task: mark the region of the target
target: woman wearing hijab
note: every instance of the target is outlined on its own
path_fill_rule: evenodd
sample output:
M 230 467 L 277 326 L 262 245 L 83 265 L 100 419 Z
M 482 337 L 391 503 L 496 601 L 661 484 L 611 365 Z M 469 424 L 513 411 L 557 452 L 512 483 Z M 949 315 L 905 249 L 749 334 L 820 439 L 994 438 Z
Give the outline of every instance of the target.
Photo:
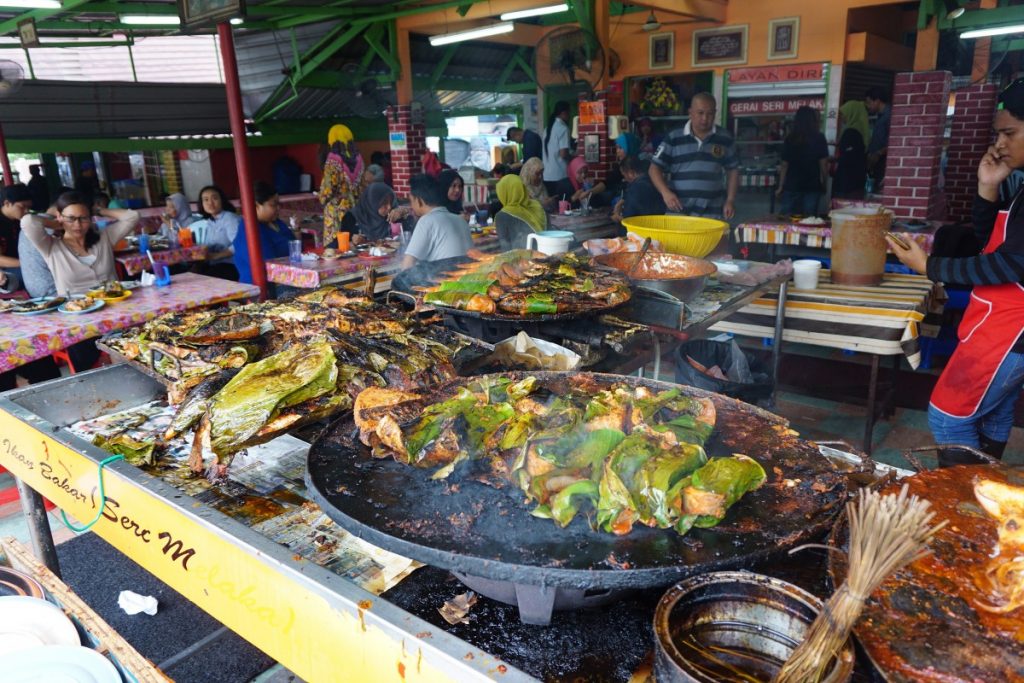
M 369 185 L 360 197 L 352 211 L 348 212 L 343 221 L 341 230 L 353 234 L 352 242 L 375 241 L 391 237 L 391 223 L 403 222 L 411 215 L 408 207 L 395 207 L 395 194 L 391 187 L 381 182 L 374 182 Z
M 356 147 L 350 130 L 346 125 L 338 124 L 330 129 L 328 139 L 330 149 L 325 164 L 318 198 L 323 206 L 323 245 L 333 246 L 336 233 L 340 230 L 345 213 L 354 207 L 358 197 L 359 188 L 364 169 L 364 162 Z
M 162 215 L 162 226 L 168 231 L 172 231 L 176 234 L 178 229 L 188 226 L 196 220 L 193 215 L 190 203 L 183 193 L 175 193 L 168 196 L 165 201 L 165 211 Z
M 495 217 L 495 226 L 503 251 L 525 248 L 527 235 L 547 229 L 547 215 L 539 202 L 529 197 L 526 187 L 520 177 L 515 175 L 506 175 L 497 183 L 496 190 L 498 198 L 502 205 L 502 209 Z
M 563 195 L 577 207 L 582 199 L 594 196 L 606 190 L 605 183 L 601 181 L 594 181 L 587 178 L 588 166 L 584 158 L 577 156 L 572 159 L 568 166 L 568 177 L 559 182 L 556 188 L 556 196 L 560 199 Z
M 639 149 L 637 153 L 640 158 L 644 160 L 649 160 L 654 154 L 661 142 L 661 136 L 654 134 L 653 124 L 651 119 L 645 117 L 640 119 L 637 123 L 637 128 L 639 143 Z
M 605 182 L 606 189 L 595 196 L 592 202 L 592 206 L 615 206 L 621 199 L 626 184 L 621 170 L 619 166 L 620 162 L 628 156 L 638 156 L 640 148 L 640 140 L 635 134 L 627 132 L 619 135 L 615 140 L 616 161 L 612 164 Z
M 449 212 L 460 216 L 464 214 L 463 199 L 464 181 L 457 171 L 450 169 L 445 169 L 439 175 L 437 181 L 440 189 L 444 198 L 444 205 Z
M 867 177 L 866 145 L 868 126 L 868 117 L 866 107 L 861 100 L 852 100 L 840 107 L 840 119 L 841 133 L 837 146 L 837 163 L 832 186 L 832 198 L 863 199 Z

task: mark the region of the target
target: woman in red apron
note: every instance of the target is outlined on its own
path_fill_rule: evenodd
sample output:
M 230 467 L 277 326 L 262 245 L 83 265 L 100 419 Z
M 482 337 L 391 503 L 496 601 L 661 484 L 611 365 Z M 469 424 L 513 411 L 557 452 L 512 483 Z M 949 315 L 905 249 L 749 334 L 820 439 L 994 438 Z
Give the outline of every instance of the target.
M 1018 79 L 1001 93 L 994 120 L 996 139 L 978 166 L 978 191 L 973 210 L 973 222 L 981 243 L 987 244 L 980 255 L 967 258 L 929 258 L 913 240 L 905 250 L 889 239 L 891 251 L 905 264 L 938 282 L 974 285 L 971 298 L 958 331 L 960 343 L 933 389 L 929 407 L 929 423 L 937 444 L 971 446 L 1001 458 L 1013 424 L 1014 406 L 1024 384 L 1024 190 L 1017 192 L 1005 207 L 999 207 L 999 186 L 1015 169 L 1024 168 L 1024 79 Z

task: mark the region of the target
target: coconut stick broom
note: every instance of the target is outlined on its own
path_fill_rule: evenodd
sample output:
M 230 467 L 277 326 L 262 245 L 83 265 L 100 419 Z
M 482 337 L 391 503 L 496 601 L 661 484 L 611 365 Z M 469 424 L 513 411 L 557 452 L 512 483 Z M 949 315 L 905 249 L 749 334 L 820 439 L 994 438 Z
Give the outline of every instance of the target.
M 848 570 L 846 580 L 828 601 L 809 629 L 806 638 L 794 651 L 774 679 L 772 683 L 810 683 L 820 681 L 846 641 L 868 598 L 885 579 L 903 567 L 927 554 L 926 544 L 947 522 L 931 525 L 935 514 L 927 501 L 909 495 L 906 483 L 898 494 L 881 495 L 865 487 L 860 490 L 855 500 L 848 504 L 849 534 Z

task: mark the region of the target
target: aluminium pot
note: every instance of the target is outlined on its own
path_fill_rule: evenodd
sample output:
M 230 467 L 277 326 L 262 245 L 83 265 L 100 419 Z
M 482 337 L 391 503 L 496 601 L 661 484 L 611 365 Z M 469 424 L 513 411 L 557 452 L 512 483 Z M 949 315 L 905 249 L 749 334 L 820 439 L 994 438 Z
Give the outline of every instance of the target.
M 726 683 L 755 680 L 769 682 L 802 640 L 822 607 L 820 600 L 798 586 L 770 577 L 745 571 L 723 571 L 702 574 L 685 579 L 671 588 L 659 602 L 654 616 L 655 648 L 655 676 L 658 683 Z M 851 678 L 855 661 L 852 642 L 847 640 L 839 655 L 827 668 L 821 683 L 844 683 Z

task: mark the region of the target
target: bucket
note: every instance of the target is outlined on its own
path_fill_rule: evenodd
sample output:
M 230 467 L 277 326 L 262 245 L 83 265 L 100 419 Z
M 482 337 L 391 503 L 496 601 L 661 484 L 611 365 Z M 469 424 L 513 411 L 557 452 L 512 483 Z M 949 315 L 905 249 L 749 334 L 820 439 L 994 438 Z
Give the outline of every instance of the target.
M 703 574 L 686 579 L 673 587 L 663 597 L 656 608 L 654 626 L 656 640 L 655 677 L 658 683 L 724 683 L 758 681 L 770 682 L 803 638 L 822 607 L 821 601 L 797 586 L 771 577 L 748 572 L 734 571 Z M 843 683 L 851 679 L 854 663 L 853 644 L 848 640 L 820 680 L 824 683 Z
M 852 285 L 878 285 L 883 279 L 887 249 L 883 233 L 891 228 L 893 213 L 885 208 L 849 207 L 831 212 L 832 247 L 831 252 L 831 274 L 833 283 Z

